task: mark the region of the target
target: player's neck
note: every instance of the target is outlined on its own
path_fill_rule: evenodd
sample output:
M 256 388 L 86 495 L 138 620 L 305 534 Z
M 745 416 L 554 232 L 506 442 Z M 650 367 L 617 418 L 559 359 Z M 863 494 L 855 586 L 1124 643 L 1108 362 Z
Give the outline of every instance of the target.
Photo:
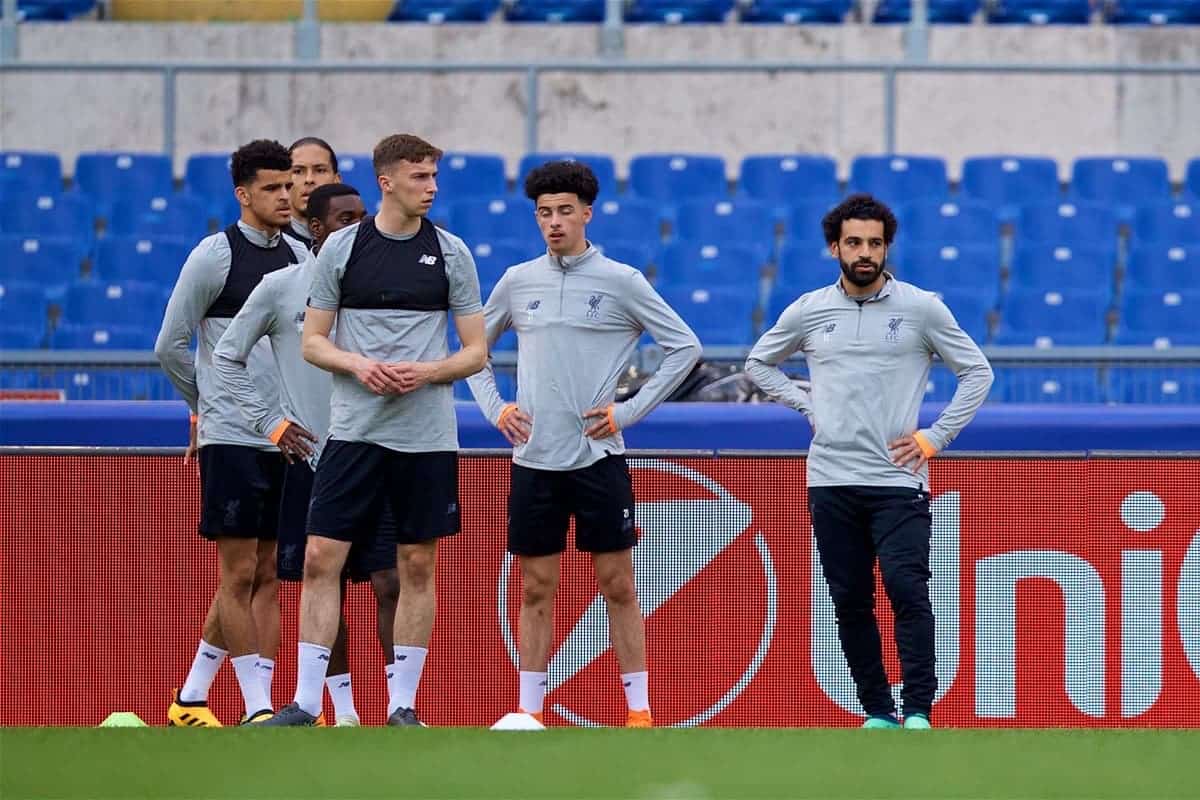
M 247 212 L 243 212 L 239 221 L 243 224 L 259 232 L 268 240 L 273 238 L 280 233 L 280 228 L 266 225 L 256 217 Z
M 385 200 L 375 218 L 375 227 L 383 233 L 394 235 L 410 235 L 418 233 L 421 227 L 422 215 L 410 215 L 400 207 L 390 204 Z

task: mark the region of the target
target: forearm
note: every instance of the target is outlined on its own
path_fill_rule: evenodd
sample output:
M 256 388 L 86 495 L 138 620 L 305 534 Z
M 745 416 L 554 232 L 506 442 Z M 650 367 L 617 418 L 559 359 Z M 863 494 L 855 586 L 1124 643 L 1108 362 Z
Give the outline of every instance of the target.
M 950 444 L 973 418 L 988 396 L 993 380 L 993 373 L 988 363 L 983 359 L 962 370 L 958 375 L 958 385 L 951 401 L 925 435 L 933 447 L 940 451 Z
M 447 358 L 431 363 L 432 369 L 428 383 L 444 384 L 449 383 L 475 375 L 487 365 L 487 347 L 482 343 L 472 345 L 464 344 L 462 348 Z
M 701 349 L 698 341 L 693 341 L 667 352 L 657 371 L 632 399 L 618 405 L 614 411 L 615 420 L 621 429 L 629 427 L 642 419 L 659 404 L 686 378 L 700 358 Z
M 745 364 L 745 370 L 753 382 L 773 400 L 803 413 L 811 418 L 811 399 L 809 393 L 802 389 L 778 367 L 771 365 L 751 356 Z
M 257 432 L 266 437 L 282 423 L 285 418 L 280 409 L 273 408 L 263 400 L 248 372 L 244 354 L 227 352 L 219 347 L 213 354 L 214 370 L 233 396 L 237 398 L 239 410 L 247 421 Z
M 489 360 L 481 370 L 468 378 L 467 383 L 477 403 L 490 423 L 494 425 L 498 423 L 501 412 L 507 403 L 500 395 L 496 384 L 494 370 Z
M 327 335 L 304 335 L 302 346 L 302 355 L 307 362 L 328 372 L 347 375 L 353 375 L 362 364 L 365 359 L 362 355 L 349 352 L 341 349 L 329 339 Z

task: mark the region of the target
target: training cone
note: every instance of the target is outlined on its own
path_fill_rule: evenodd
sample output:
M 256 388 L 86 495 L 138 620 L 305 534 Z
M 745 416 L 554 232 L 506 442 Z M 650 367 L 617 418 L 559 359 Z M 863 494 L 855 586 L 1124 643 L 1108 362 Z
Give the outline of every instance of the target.
M 112 728 L 117 727 L 147 727 L 147 725 L 136 713 L 130 712 L 112 712 L 98 727 Z
M 526 713 L 513 712 L 505 715 L 490 728 L 494 731 L 541 731 L 546 728 L 532 716 Z

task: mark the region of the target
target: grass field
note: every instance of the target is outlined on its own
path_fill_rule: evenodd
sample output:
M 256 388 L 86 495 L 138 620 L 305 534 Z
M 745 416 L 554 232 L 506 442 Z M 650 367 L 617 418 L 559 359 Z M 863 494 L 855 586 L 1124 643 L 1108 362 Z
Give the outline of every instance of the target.
M 498 733 L 477 729 L 396 730 L 376 728 L 311 730 L 0 729 L 0 798 L 26 798 L 700 798 L 1200 798 L 1200 731 L 939 730 L 925 734 L 903 731 L 719 729 L 637 731 L 561 729 L 540 733 Z

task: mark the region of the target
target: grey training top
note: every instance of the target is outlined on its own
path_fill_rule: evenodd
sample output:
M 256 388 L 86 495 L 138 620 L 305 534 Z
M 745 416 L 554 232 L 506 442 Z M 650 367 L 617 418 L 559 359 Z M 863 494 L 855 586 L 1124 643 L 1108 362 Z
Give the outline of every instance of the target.
M 559 258 L 547 254 L 507 269 L 489 298 L 485 310 L 489 347 L 511 326 L 518 334 L 517 405 L 533 419 L 529 442 L 514 448 L 515 464 L 543 470 L 570 470 L 589 466 L 608 454 L 625 452 L 621 432 L 600 441 L 589 438 L 583 432 L 597 419 L 583 420 L 584 411 L 613 404 L 619 377 L 634 353 L 643 330 L 650 333 L 666 353 L 657 372 L 632 399 L 616 405 L 612 415 L 620 430 L 638 422 L 683 381 L 700 357 L 700 341 L 677 313 L 662 299 L 637 269 L 611 260 L 589 245 L 583 255 Z M 505 404 L 497 389 L 491 364 L 467 380 L 487 418 L 495 425 Z
M 314 309 L 338 311 L 334 341 L 338 348 L 384 362 L 414 361 L 429 362 L 449 357 L 447 337 L 448 314 L 444 311 L 351 308 L 339 309 L 342 279 L 360 226 L 357 222 L 330 235 L 322 247 L 316 262 L 308 304 Z M 342 441 L 370 442 L 400 452 L 456 451 L 458 447 L 457 426 L 451 384 L 429 384 L 405 395 L 377 395 L 361 385 L 354 376 L 334 373 L 329 437 Z M 480 290 L 475 264 L 468 247 L 457 237 L 439 228 L 436 232 L 449 285 L 449 308 L 456 316 L 481 313 Z M 385 237 L 402 242 L 415 236 L 396 236 L 379 231 Z
M 302 218 L 298 218 L 294 213 L 289 223 L 290 231 L 307 246 L 311 247 L 313 242 L 313 236 L 306 222 Z
M 162 368 L 194 414 L 199 414 L 198 445 L 227 444 L 274 450 L 274 445 L 250 425 L 239 409 L 239 401 L 217 375 L 212 365 L 212 353 L 231 319 L 206 317 L 207 312 L 223 290 L 231 267 L 231 250 L 225 232 L 219 232 L 205 238 L 194 248 L 184 265 L 171 295 L 154 349 Z M 248 370 L 260 397 L 272 407 L 278 404 L 277 373 L 266 342 L 262 342 L 248 355 Z M 273 248 L 282 237 L 302 263 L 307 256 L 305 247 L 277 233 L 272 238 L 240 221 L 236 224 L 252 245 Z M 189 345 L 192 335 L 197 334 L 198 346 L 194 358 Z
M 917 474 L 893 464 L 887 443 L 916 431 L 918 413 L 925 393 L 932 357 L 935 353 L 955 372 L 959 382 L 952 400 L 931 428 L 922 431 L 931 445 L 942 451 L 970 421 L 987 396 L 994 376 L 985 357 L 936 295 L 890 277 L 876 296 L 861 303 L 846 294 L 840 282 L 805 294 L 786 308 L 775 325 L 754 346 L 745 365 L 750 377 L 774 399 L 806 414 L 815 429 L 807 460 L 808 486 L 850 485 L 928 487 L 927 468 Z M 776 366 L 798 351 L 806 357 L 812 390 L 801 390 Z
M 302 332 L 308 294 L 315 257 L 310 254 L 307 261 L 267 274 L 250 295 L 221 338 L 213 354 L 213 363 L 218 375 L 238 402 L 245 418 L 260 435 L 268 436 L 285 418 L 299 424 L 317 437 L 309 463 L 315 469 L 328 434 L 332 383 L 331 374 L 306 362 L 302 356 Z M 263 336 L 268 339 L 279 376 L 281 404 L 269 404 L 259 393 L 247 370 L 247 359 Z

